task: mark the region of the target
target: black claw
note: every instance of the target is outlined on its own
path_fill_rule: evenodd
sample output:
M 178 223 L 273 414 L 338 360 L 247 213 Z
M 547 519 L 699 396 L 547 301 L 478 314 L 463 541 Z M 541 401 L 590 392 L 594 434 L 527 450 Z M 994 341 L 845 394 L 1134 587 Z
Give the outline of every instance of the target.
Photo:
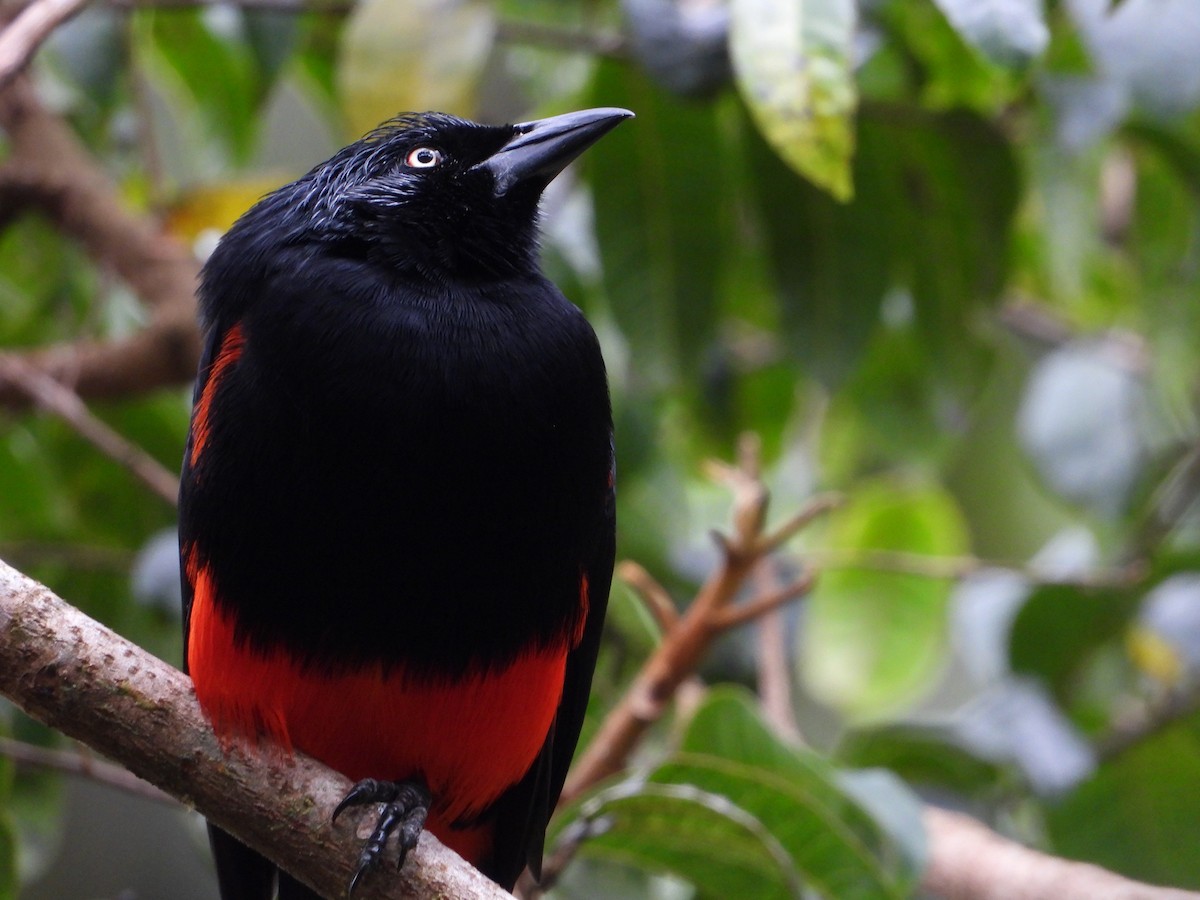
M 348 894 L 352 895 L 362 876 L 377 865 L 382 858 L 389 836 L 398 829 L 398 868 L 402 866 L 409 852 L 416 847 L 427 816 L 432 797 L 424 782 L 389 782 L 366 779 L 356 784 L 335 809 L 331 819 L 335 821 L 342 812 L 349 807 L 380 803 L 384 804 L 375 828 L 364 844 L 354 873 L 348 885 Z
M 341 813 L 352 806 L 366 805 L 379 802 L 386 803 L 392 802 L 396 798 L 399 786 L 391 782 L 382 782 L 371 779 L 365 779 L 355 784 L 334 810 L 331 820 L 335 822 Z

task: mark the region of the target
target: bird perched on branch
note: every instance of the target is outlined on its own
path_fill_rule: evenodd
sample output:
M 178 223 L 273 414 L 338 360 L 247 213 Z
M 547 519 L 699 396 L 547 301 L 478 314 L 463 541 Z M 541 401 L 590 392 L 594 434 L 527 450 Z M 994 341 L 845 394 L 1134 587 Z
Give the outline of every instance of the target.
M 537 217 L 540 192 L 571 161 L 631 112 L 597 108 L 513 126 L 485 126 L 438 113 L 399 116 L 261 201 L 229 230 L 205 266 L 199 296 L 206 333 L 184 463 L 180 503 L 186 663 L 200 702 L 219 735 L 302 750 L 359 782 L 337 809 L 383 802 L 384 811 L 362 852 L 351 887 L 384 857 L 390 833 L 398 836 L 401 863 L 424 827 L 508 889 L 526 865 L 539 872 L 544 834 L 583 722 L 609 589 L 614 552 L 613 461 L 610 405 L 603 361 L 594 333 L 582 315 L 538 270 Z M 209 826 L 223 899 L 270 898 L 276 868 L 228 834 Z M 317 896 L 281 871 L 277 887 L 282 900 Z

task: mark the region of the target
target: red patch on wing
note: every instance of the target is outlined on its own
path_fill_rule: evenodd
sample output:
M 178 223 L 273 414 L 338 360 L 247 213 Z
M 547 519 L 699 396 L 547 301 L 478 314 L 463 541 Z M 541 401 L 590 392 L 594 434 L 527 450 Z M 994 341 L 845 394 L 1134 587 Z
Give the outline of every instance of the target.
M 212 401 L 220 381 L 229 368 L 236 362 L 243 352 L 245 341 L 241 323 L 236 323 L 225 334 L 209 368 L 207 379 L 200 396 L 195 405 L 192 424 L 192 444 L 189 464 L 195 466 L 210 435 L 210 416 Z
M 303 667 L 285 651 L 258 652 L 236 638 L 232 618 L 218 607 L 212 573 L 189 551 L 186 570 L 194 591 L 188 635 L 188 664 L 199 702 L 221 737 L 264 738 L 289 750 L 298 748 L 355 780 L 370 778 L 401 780 L 423 774 L 435 799 L 427 826 L 444 843 L 477 864 L 486 860 L 491 848 L 490 825 L 452 829 L 451 824 L 480 812 L 526 774 L 539 753 L 561 698 L 567 645 L 526 651 L 504 669 L 475 672 L 456 680 L 415 677 L 397 666 L 385 673 L 378 664 L 332 676 Z
M 584 571 L 580 577 L 580 591 L 578 619 L 571 637 L 571 648 L 577 647 L 582 639 L 589 615 L 590 605 L 590 592 L 588 574 Z

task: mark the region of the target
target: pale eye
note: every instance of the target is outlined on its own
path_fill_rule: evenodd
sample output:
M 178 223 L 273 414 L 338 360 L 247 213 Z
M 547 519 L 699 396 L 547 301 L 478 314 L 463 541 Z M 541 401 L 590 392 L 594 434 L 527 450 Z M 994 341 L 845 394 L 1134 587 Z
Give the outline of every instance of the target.
M 424 169 L 433 168 L 439 165 L 443 159 L 443 154 L 439 150 L 429 147 L 418 147 L 410 150 L 405 159 L 406 165 L 412 168 Z

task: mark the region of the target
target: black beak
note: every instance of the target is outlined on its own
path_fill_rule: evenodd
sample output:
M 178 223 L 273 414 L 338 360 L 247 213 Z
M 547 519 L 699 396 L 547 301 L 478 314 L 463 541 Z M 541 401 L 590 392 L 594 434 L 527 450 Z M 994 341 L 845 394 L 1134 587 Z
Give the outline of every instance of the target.
M 618 124 L 634 115 L 628 110 L 616 108 L 596 108 L 514 125 L 515 134 L 502 148 L 474 168 L 487 170 L 493 175 L 495 195 L 502 196 L 518 184 L 535 184 L 539 190 L 543 188 L 585 150 Z

